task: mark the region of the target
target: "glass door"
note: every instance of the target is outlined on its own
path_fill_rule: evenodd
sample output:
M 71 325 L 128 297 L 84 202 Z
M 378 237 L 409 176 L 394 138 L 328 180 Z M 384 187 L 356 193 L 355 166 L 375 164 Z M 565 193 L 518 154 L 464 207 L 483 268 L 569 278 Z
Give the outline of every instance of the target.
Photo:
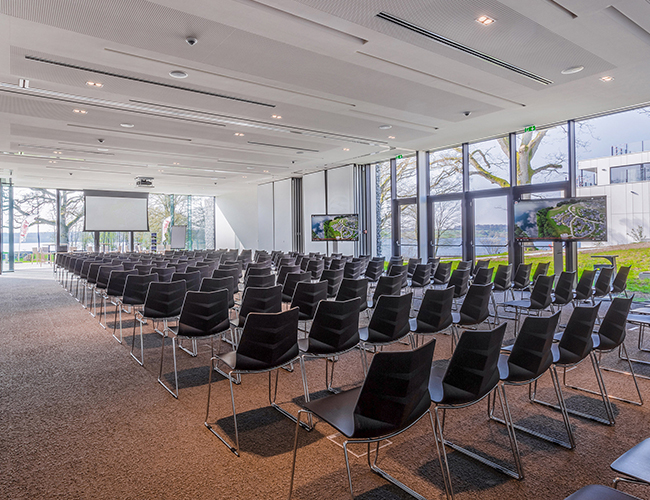
M 396 244 L 399 250 L 399 254 L 403 257 L 405 261 L 411 258 L 416 258 L 419 256 L 418 239 L 418 227 L 417 206 L 413 203 L 400 203 L 398 213 L 398 231 L 396 231 Z
M 431 225 L 430 229 L 429 256 L 445 259 L 454 258 L 462 258 L 462 203 L 460 199 L 453 199 L 436 201 L 429 199 L 429 208 L 431 215 L 429 220 Z

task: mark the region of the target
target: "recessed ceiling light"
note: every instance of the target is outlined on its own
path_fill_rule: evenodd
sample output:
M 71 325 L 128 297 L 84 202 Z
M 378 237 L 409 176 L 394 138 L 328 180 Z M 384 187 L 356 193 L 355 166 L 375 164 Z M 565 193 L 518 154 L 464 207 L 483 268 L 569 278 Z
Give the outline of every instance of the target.
M 49 161 L 47 162 L 53 164 L 57 162 L 53 160 L 49 160 L 51 161 Z
M 242 175 L 242 178 L 246 178 L 248 177 L 244 175 L 243 177 Z
M 254 168 L 255 167 L 250 166 L 246 168 L 249 170 L 253 170 Z
M 109 151 L 109 149 L 105 148 L 97 148 L 98 151 L 105 152 Z
M 485 15 L 483 15 L 478 18 L 475 20 L 479 23 L 483 25 L 490 25 L 494 23 L 495 21 L 496 20 Z
M 121 123 L 120 126 L 126 128 L 133 128 L 134 126 L 134 124 L 128 123 Z
M 378 128 L 382 130 L 387 130 L 392 128 L 392 125 L 386 124 L 382 125 L 381 124 Z
M 395 139 L 395 136 L 388 136 L 388 139 Z
M 575 67 L 570 67 L 565 69 L 561 71 L 562 74 L 567 75 L 574 74 L 580 72 L 584 70 L 584 66 L 573 66 Z
M 614 78 L 610 76 L 604 76 L 599 79 L 604 82 L 609 82 L 614 80 Z
M 276 114 L 272 115 L 272 118 L 276 119 L 280 119 L 283 117 L 280 115 L 274 115 Z
M 60 151 L 53 151 L 54 154 L 62 154 L 62 152 Z
M 103 87 L 103 84 L 99 82 L 87 81 L 86 84 L 88 86 L 100 88 Z
M 176 162 L 174 162 L 173 165 L 180 165 L 180 163 Z
M 267 170 L 263 170 L 264 173 L 269 173 L 269 171 Z
M 236 136 L 243 137 L 244 135 L 244 133 L 237 132 L 233 134 Z
M 157 170 L 161 173 L 162 173 L 165 171 L 161 169 Z
M 343 148 L 344 151 L 350 151 L 350 149 L 348 148 Z
M 81 109 L 74 109 L 73 112 L 79 114 L 87 114 L 87 110 Z
M 189 75 L 185 72 L 180 70 L 173 70 L 169 72 L 169 75 L 175 78 L 177 78 L 182 79 L 187 77 Z

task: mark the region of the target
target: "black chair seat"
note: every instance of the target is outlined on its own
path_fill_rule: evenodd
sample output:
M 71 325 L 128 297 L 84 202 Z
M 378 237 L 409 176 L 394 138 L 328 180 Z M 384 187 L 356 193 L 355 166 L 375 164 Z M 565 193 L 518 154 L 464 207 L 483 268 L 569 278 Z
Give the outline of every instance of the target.
M 594 484 L 584 487 L 569 496 L 564 500 L 639 500 L 639 498 L 628 494 L 606 486 Z
M 650 437 L 635 446 L 622 455 L 611 464 L 611 468 L 616 472 L 624 475 L 639 481 L 650 483 Z
M 531 301 L 529 300 L 524 299 L 522 300 L 518 300 L 510 301 L 503 303 L 504 307 L 528 308 L 532 307 L 531 306 Z
M 362 387 L 358 387 L 338 394 L 306 403 L 305 408 L 312 412 L 320 418 L 324 419 L 329 424 L 348 438 L 357 437 L 367 437 L 376 435 L 377 433 L 373 431 L 362 436 L 358 431 L 355 435 L 354 416 L 354 411 L 355 405 Z
M 316 339 L 307 338 L 305 339 L 299 339 L 298 342 L 299 348 L 301 352 L 308 352 L 315 355 L 326 354 L 332 353 L 332 346 L 329 344 Z M 354 336 L 345 343 L 339 347 L 338 351 L 346 351 L 358 344 L 359 338 Z
M 536 378 L 537 373 L 521 366 L 508 363 L 509 355 L 505 354 L 501 354 L 498 363 L 498 367 L 500 375 L 500 380 L 513 383 L 530 381 Z M 545 372 L 551 365 L 553 361 L 553 357 L 549 357 L 548 360 L 538 367 L 539 372 Z M 508 351 L 512 350 L 512 345 L 507 349 L 502 349 Z
M 235 350 L 219 355 L 219 359 L 225 363 L 234 370 L 246 372 L 247 371 L 254 372 L 260 370 L 267 371 L 268 369 L 269 363 L 261 359 L 256 359 L 236 352 Z M 281 366 L 295 360 L 299 353 L 297 344 L 291 349 L 282 356 L 283 357 L 277 359 L 275 364 Z

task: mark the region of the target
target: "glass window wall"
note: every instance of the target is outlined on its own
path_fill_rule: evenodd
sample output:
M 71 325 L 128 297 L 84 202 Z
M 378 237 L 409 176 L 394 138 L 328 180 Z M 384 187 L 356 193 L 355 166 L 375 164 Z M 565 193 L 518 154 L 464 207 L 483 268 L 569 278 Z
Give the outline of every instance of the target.
M 504 187 L 510 187 L 509 137 L 503 137 L 469 145 L 469 172 L 470 190 L 475 190 Z
M 550 128 L 517 134 L 517 156 L 516 175 L 517 185 L 539 184 L 564 181 L 568 180 L 568 134 L 566 126 L 558 126 Z
M 429 191 L 430 195 L 440 195 L 452 193 L 459 193 L 463 191 L 462 174 L 462 149 L 460 146 L 453 148 L 430 152 L 429 157 L 430 187 Z

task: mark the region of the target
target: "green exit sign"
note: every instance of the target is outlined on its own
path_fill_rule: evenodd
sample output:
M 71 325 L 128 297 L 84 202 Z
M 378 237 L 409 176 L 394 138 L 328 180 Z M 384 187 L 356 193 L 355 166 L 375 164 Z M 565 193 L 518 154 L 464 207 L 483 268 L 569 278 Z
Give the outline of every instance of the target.
M 396 159 L 402 159 L 403 157 L 403 155 L 398 155 L 397 154 Z
M 531 132 L 536 130 L 536 126 L 533 125 L 525 127 L 524 132 Z

